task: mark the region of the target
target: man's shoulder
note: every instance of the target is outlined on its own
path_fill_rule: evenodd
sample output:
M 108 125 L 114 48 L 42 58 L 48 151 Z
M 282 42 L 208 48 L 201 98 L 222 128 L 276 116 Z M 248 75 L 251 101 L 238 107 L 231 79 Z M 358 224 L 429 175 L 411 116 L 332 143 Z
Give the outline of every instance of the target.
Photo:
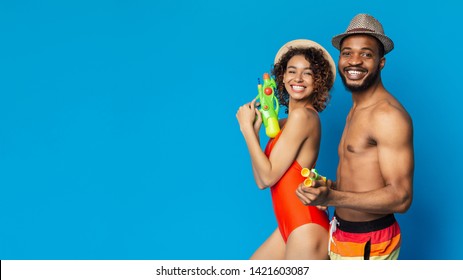
M 381 103 L 376 106 L 372 111 L 370 117 L 371 124 L 372 126 L 378 134 L 377 135 L 379 138 L 381 134 L 386 137 L 391 137 L 392 135 L 399 134 L 405 136 L 412 135 L 413 127 L 412 119 L 405 107 L 401 104 L 395 99 L 391 99 Z
M 372 121 L 380 121 L 393 120 L 411 122 L 411 117 L 405 108 L 395 97 L 390 94 L 388 94 L 385 98 L 376 103 L 370 110 L 370 116 Z

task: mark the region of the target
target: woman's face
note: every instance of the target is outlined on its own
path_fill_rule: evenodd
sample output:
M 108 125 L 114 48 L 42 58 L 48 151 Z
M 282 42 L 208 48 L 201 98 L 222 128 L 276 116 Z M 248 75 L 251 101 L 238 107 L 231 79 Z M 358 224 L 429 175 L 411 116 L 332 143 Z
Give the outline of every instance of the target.
M 312 94 L 313 90 L 313 73 L 310 68 L 310 64 L 303 55 L 294 55 L 288 62 L 283 78 L 284 83 L 287 91 L 292 99 L 298 100 L 308 98 Z

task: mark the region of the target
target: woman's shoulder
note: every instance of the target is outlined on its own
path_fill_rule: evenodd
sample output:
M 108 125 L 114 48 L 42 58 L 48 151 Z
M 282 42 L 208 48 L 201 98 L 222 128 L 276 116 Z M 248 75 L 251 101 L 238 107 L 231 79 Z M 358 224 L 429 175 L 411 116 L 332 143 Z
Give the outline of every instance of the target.
M 296 108 L 290 112 L 289 116 L 288 114 L 288 119 L 294 119 L 300 121 L 306 120 L 308 121 L 313 120 L 311 121 L 318 120 L 319 120 L 319 117 L 318 112 L 311 108 L 301 107 L 300 108 Z
M 318 115 L 316 111 L 310 109 L 304 108 L 296 108 L 288 114 L 288 117 L 286 122 L 286 126 L 291 127 L 300 131 L 312 131 L 311 128 L 321 127 L 320 120 Z

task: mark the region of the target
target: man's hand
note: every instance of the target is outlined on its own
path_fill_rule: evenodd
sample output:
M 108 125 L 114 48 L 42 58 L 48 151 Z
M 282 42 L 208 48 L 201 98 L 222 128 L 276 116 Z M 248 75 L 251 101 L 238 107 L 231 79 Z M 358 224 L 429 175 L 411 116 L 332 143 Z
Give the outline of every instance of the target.
M 325 180 L 321 179 L 319 180 L 312 180 L 311 186 L 305 186 L 303 182 L 299 185 L 296 191 L 296 194 L 301 202 L 305 205 L 317 206 L 318 209 L 322 210 L 326 210 L 328 206 L 328 198 L 330 191 L 335 185 L 332 180 Z

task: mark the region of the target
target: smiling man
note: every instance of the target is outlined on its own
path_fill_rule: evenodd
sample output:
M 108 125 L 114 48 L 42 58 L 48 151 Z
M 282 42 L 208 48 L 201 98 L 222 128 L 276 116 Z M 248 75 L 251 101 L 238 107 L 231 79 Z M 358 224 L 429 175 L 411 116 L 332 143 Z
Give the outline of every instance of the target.
M 306 205 L 315 205 L 323 207 L 334 206 L 335 212 L 331 224 L 329 249 L 330 259 L 397 259 L 400 251 L 401 235 L 399 226 L 393 213 L 405 213 L 412 203 L 413 187 L 414 160 L 412 119 L 402 105 L 384 86 L 381 79 L 381 72 L 386 62 L 385 55 L 394 48 L 393 41 L 385 35 L 381 23 L 368 14 L 359 14 L 353 18 L 345 33 L 333 37 L 332 44 L 340 51 L 338 70 L 345 86 L 352 94 L 353 105 L 348 114 L 345 126 L 338 149 L 339 159 L 336 182 L 331 180 L 314 182 L 312 187 L 304 187 L 302 183 L 296 192 L 300 200 Z

